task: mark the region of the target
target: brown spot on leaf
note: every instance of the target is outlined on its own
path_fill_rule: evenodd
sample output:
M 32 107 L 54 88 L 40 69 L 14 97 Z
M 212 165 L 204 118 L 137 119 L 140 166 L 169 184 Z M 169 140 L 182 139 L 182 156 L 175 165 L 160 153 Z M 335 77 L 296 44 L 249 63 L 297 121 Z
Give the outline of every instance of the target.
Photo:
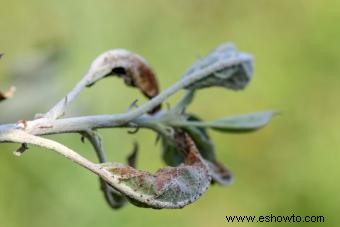
M 97 81 L 107 76 L 114 75 L 122 78 L 127 86 L 135 87 L 139 89 L 147 98 L 151 99 L 156 96 L 157 96 L 159 92 L 159 88 L 155 73 L 153 71 L 144 58 L 138 55 L 122 49 L 117 49 L 105 53 L 97 58 L 91 66 L 90 71 L 92 71 L 95 76 L 97 71 L 104 68 L 108 69 L 108 73 L 105 75 L 101 75 L 98 77 L 90 78 L 87 85 L 89 87 L 93 85 Z M 159 105 L 149 112 L 151 114 L 155 113 L 160 110 L 161 106 Z
M 112 72 L 117 75 L 123 78 L 126 85 L 139 88 L 142 93 L 148 98 L 151 99 L 156 96 L 157 96 L 159 92 L 159 88 L 155 73 L 153 71 L 150 66 L 146 62 L 146 61 L 139 56 L 134 54 L 130 54 L 125 60 L 129 62 L 128 67 L 118 67 L 114 68 Z M 161 106 L 160 105 L 155 108 L 148 113 L 152 114 L 160 110 Z
M 117 184 L 115 188 L 132 200 L 135 201 L 138 206 L 157 208 L 178 208 L 190 203 L 199 198 L 202 193 L 206 191 L 210 183 L 208 170 L 206 165 L 198 150 L 190 136 L 186 133 L 177 130 L 176 135 L 176 142 L 185 157 L 185 162 L 177 167 L 167 167 L 160 169 L 154 174 L 135 169 L 132 167 L 120 164 L 114 164 L 105 167 L 116 177 L 121 177 L 121 182 L 118 184 L 124 184 L 124 188 L 120 188 Z

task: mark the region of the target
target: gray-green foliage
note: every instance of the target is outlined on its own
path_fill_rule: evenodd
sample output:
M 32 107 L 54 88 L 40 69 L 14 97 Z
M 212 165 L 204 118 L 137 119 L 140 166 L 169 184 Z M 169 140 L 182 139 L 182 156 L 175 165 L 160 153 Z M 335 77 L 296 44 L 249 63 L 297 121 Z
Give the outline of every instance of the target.
M 201 70 L 210 66 L 216 64 L 220 66 L 217 70 L 210 74 L 206 77 L 186 87 L 189 89 L 198 89 L 207 87 L 216 86 L 224 87 L 230 89 L 237 90 L 245 88 L 245 87 L 251 79 L 253 74 L 253 69 L 252 58 L 248 53 L 239 52 L 235 46 L 231 43 L 227 43 L 221 45 L 205 57 L 199 60 L 188 69 L 184 76 L 185 77 L 199 70 Z
M 158 209 L 165 208 L 181 208 L 199 198 L 208 188 L 211 182 L 223 185 L 229 185 L 233 179 L 232 173 L 221 163 L 217 159 L 214 144 L 208 135 L 207 127 L 223 133 L 247 132 L 259 129 L 266 125 L 275 114 L 271 111 L 254 113 L 245 115 L 226 117 L 217 120 L 203 121 L 197 113 L 187 113 L 186 108 L 194 99 L 196 94 L 201 89 L 216 86 L 237 90 L 245 88 L 252 77 L 253 71 L 252 58 L 249 54 L 240 52 L 231 44 L 224 44 L 194 64 L 184 75 L 182 79 L 162 94 L 169 94 L 173 93 L 184 87 L 187 92 L 174 108 L 159 112 L 161 101 L 156 102 L 158 94 L 158 83 L 153 72 L 144 59 L 137 55 L 124 50 L 111 50 L 99 56 L 90 67 L 89 71 L 76 87 L 51 110 L 44 118 L 60 118 L 66 105 L 78 95 L 84 86 L 92 85 L 99 80 L 113 74 L 122 78 L 130 86 L 139 88 L 142 93 L 152 100 L 148 104 L 151 109 L 158 105 L 155 111 L 143 110 L 139 116 L 129 118 L 121 125 L 150 128 L 159 133 L 162 143 L 162 157 L 168 166 L 153 173 L 135 169 L 136 150 L 130 157 L 127 164 L 107 162 L 101 143 L 100 137 L 94 130 L 80 131 L 91 143 L 95 149 L 101 164 L 97 166 L 100 170 L 92 171 L 97 172 L 104 169 L 106 175 L 101 175 L 100 183 L 107 201 L 113 208 L 121 208 L 127 200 L 138 206 Z M 86 162 L 89 169 L 94 165 L 90 162 Z M 135 118 L 142 116 L 146 117 L 134 122 Z M 35 139 L 40 137 L 31 136 Z
M 162 149 L 162 157 L 166 164 L 170 166 L 159 170 L 153 174 L 138 170 L 130 166 L 114 163 L 107 163 L 102 165 L 112 173 L 112 177 L 118 178 L 123 189 L 119 191 L 128 198 L 130 202 L 140 207 L 163 208 L 177 208 L 185 206 L 200 197 L 206 190 L 210 182 L 228 186 L 233 181 L 233 175 L 223 164 L 218 161 L 213 141 L 210 139 L 206 127 L 224 133 L 247 132 L 257 130 L 266 125 L 274 115 L 274 111 L 261 112 L 229 117 L 210 121 L 203 121 L 197 114 L 187 113 L 186 108 L 194 99 L 196 93 L 200 89 L 215 86 L 220 86 L 234 90 L 244 89 L 252 77 L 253 71 L 252 57 L 248 54 L 238 52 L 235 46 L 231 44 L 224 44 L 197 62 L 182 77 L 187 77 L 212 65 L 216 65 L 216 71 L 193 83 L 186 87 L 187 93 L 178 103 L 175 107 L 167 111 L 162 111 L 153 122 L 159 128 L 172 128 L 173 133 L 167 134 L 160 130 Z M 192 143 L 193 147 L 187 144 Z

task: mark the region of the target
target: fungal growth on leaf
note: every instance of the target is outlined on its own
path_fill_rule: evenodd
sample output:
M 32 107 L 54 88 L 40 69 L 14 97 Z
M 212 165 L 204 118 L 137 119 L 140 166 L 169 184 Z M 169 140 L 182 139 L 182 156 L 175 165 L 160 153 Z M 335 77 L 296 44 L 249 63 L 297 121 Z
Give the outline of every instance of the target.
M 223 44 L 191 66 L 179 80 L 168 88 L 160 92 L 155 74 L 144 58 L 138 55 L 122 49 L 110 50 L 97 57 L 90 66 L 87 72 L 71 91 L 47 112 L 36 119 L 28 121 L 22 119 L 13 124 L 0 125 L 0 143 L 8 142 L 21 144 L 19 151 L 23 149 L 27 150 L 29 145 L 39 146 L 54 151 L 95 174 L 99 177 L 100 187 L 109 206 L 114 209 L 122 208 L 128 202 L 140 207 L 159 209 L 166 208 L 181 208 L 199 199 L 207 190 L 210 184 L 229 186 L 233 181 L 233 174 L 218 158 L 219 151 L 215 150 L 214 142 L 209 135 L 208 128 L 221 133 L 232 133 L 251 132 L 263 128 L 277 114 L 273 111 L 265 111 L 234 116 L 222 117 L 216 120 L 203 120 L 199 113 L 192 113 L 187 111 L 187 107 L 195 100 L 195 95 L 201 88 L 221 87 L 233 90 L 244 89 L 253 77 L 253 59 L 251 55 L 238 51 L 234 44 Z M 125 113 L 74 117 L 65 117 L 66 109 L 85 88 L 92 88 L 100 80 L 110 76 L 116 76 L 122 78 L 127 86 L 138 88 L 144 96 L 151 99 L 138 107 Z M 167 166 L 153 173 L 136 168 L 137 155 L 143 155 L 138 149 L 138 144 L 134 144 L 131 154 L 127 158 L 126 164 L 120 163 L 107 159 L 105 150 L 100 135 L 100 129 L 107 128 L 125 128 L 134 128 L 134 134 L 141 128 L 152 130 L 161 141 L 160 155 Z M 78 153 L 62 144 L 51 139 L 44 138 L 44 135 L 62 134 L 65 133 L 79 133 L 83 142 L 88 141 L 97 155 L 98 163 L 89 160 Z M 161 106 L 169 97 L 184 88 L 185 94 L 174 107 L 161 111 Z M 1 93 L 1 97 L 8 98 L 8 93 Z M 109 147 L 109 151 L 114 152 L 116 147 Z
M 92 75 L 88 77 L 87 87 L 91 86 L 99 80 L 108 76 L 117 76 L 122 78 L 127 86 L 134 87 L 138 88 L 146 97 L 150 99 L 154 97 L 159 94 L 159 89 L 158 82 L 153 71 L 144 58 L 138 55 L 123 49 L 116 49 L 104 53 L 96 58 L 96 59 L 91 65 L 87 75 Z M 154 113 L 160 110 L 160 105 L 159 105 L 149 112 Z
M 207 189 L 210 183 L 210 177 L 207 164 L 202 158 L 196 146 L 190 136 L 186 133 L 177 131 L 175 135 L 175 145 L 183 155 L 184 159 L 182 163 L 176 167 L 168 167 L 160 169 L 154 174 L 138 170 L 130 166 L 117 163 L 111 163 L 102 165 L 112 174 L 112 177 L 117 178 L 123 190 L 121 192 L 125 194 L 135 205 L 144 207 L 159 208 L 180 208 L 198 199 Z

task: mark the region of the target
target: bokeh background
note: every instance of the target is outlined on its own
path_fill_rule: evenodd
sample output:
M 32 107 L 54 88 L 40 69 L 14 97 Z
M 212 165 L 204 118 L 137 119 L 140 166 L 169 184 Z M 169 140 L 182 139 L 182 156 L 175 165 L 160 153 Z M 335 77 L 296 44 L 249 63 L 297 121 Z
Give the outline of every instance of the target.
M 157 72 L 162 90 L 174 83 L 193 62 L 221 43 L 232 40 L 242 50 L 252 53 L 255 57 L 255 77 L 245 91 L 235 92 L 219 88 L 214 88 L 200 91 L 189 110 L 198 114 L 205 119 L 215 119 L 227 115 L 270 109 L 279 110 L 282 114 L 274 119 L 269 126 L 255 133 L 245 134 L 222 134 L 211 132 L 219 158 L 232 169 L 236 177 L 235 184 L 227 188 L 214 186 L 198 201 L 180 210 L 162 210 L 142 209 L 129 205 L 118 211 L 111 211 L 103 199 L 95 176 L 52 152 L 36 148 L 32 148 L 20 158 L 11 155 L 18 145 L 0 144 L 0 227 L 81 226 L 221 226 L 312 226 L 306 223 L 227 223 L 225 215 L 324 215 L 325 223 L 314 223 L 313 226 L 338 226 L 340 221 L 339 171 L 340 151 L 340 107 L 339 103 L 340 67 L 340 1 L 333 0 L 323 1 L 295 0 L 280 1 L 258 0 L 254 1 L 220 0 L 127 1 L 110 0 L 84 1 L 0 0 L 0 52 L 7 53 L 0 63 L 0 89 L 4 90 L 12 84 L 18 88 L 14 98 L 1 104 L 0 123 L 14 122 L 20 119 L 31 119 L 35 113 L 46 111 L 78 81 L 94 58 L 103 51 L 114 48 L 125 48 L 138 53 L 145 57 Z M 113 78 L 97 84 L 93 89 L 86 90 L 74 104 L 69 115 L 122 113 L 137 96 L 144 101 L 137 90 L 125 88 L 121 80 Z M 140 142 L 139 168 L 154 171 L 164 165 L 160 158 L 160 147 L 154 145 L 155 136 L 153 132 L 142 130 L 136 135 L 128 135 L 125 129 L 102 130 L 104 144 L 110 159 L 123 162 L 131 149 L 133 140 Z M 95 157 L 88 143 L 82 144 L 78 135 L 52 136 L 95 161 Z M 169 100 L 170 106 L 178 100 L 180 93 Z

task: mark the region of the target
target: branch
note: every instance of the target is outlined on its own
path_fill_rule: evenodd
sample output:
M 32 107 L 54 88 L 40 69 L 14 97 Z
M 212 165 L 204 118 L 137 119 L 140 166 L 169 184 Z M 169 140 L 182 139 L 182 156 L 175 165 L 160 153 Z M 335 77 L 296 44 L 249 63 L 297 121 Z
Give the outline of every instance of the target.
M 30 134 L 39 136 L 44 135 L 48 135 L 68 133 L 80 133 L 97 129 L 107 128 L 124 127 L 129 127 L 133 128 L 137 126 L 151 129 L 168 136 L 169 132 L 168 127 L 164 127 L 157 123 L 157 119 L 163 114 L 161 112 L 158 116 L 144 115 L 134 120 L 127 123 L 122 122 L 120 118 L 115 115 L 97 115 L 89 116 L 75 117 L 60 119 L 56 119 L 42 118 L 29 121 L 22 120 L 14 124 L 10 124 L 0 125 L 0 134 L 7 133 L 19 129 L 24 131 Z
M 19 129 L 12 130 L 5 133 L 4 131 L 0 133 L 0 142 L 5 142 L 25 144 L 30 144 L 49 149 L 54 151 L 70 160 L 91 171 L 100 176 L 107 181 L 112 182 L 112 180 L 107 172 L 99 165 L 92 162 L 80 155 L 76 152 L 61 144 L 52 140 L 51 140 L 37 136 L 32 135 L 23 131 Z
M 213 146 L 206 131 L 202 130 L 203 126 L 226 132 L 248 131 L 260 128 L 266 124 L 273 114 L 268 113 L 221 119 L 216 121 L 202 122 L 194 119 L 185 113 L 186 108 L 194 98 L 195 90 L 213 86 L 220 86 L 234 90 L 243 89 L 252 78 L 252 57 L 244 53 L 239 53 L 233 45 L 226 44 L 219 47 L 204 58 L 195 63 L 184 75 L 180 80 L 160 93 L 155 75 L 146 61 L 140 56 L 121 49 L 108 51 L 97 57 L 93 62 L 83 77 L 70 92 L 45 114 L 40 118 L 29 121 L 21 120 L 14 124 L 0 125 L 0 143 L 6 142 L 23 144 L 18 153 L 27 149 L 26 144 L 31 144 L 52 150 L 98 175 L 106 199 L 112 208 L 117 208 L 123 205 L 126 198 L 138 206 L 157 208 L 180 208 L 196 200 L 207 190 L 212 176 L 214 182 L 226 185 L 231 182 L 232 176 L 226 168 L 216 161 Z M 128 165 L 113 162 L 108 164 L 100 137 L 94 130 L 98 129 L 115 127 L 147 128 L 155 131 L 160 134 L 166 145 L 167 162 L 175 165 L 160 169 L 153 174 L 133 168 L 136 152 L 128 159 Z M 150 100 L 138 107 L 125 113 L 106 115 L 101 115 L 61 118 L 66 112 L 68 107 L 84 89 L 91 86 L 101 79 L 113 75 L 121 77 L 128 86 L 137 88 Z M 89 140 L 99 159 L 99 164 L 92 162 L 69 148 L 59 143 L 40 136 L 64 133 L 80 133 Z M 167 99 L 181 89 L 187 89 L 186 95 L 173 109 L 166 111 L 160 111 L 161 104 Z

